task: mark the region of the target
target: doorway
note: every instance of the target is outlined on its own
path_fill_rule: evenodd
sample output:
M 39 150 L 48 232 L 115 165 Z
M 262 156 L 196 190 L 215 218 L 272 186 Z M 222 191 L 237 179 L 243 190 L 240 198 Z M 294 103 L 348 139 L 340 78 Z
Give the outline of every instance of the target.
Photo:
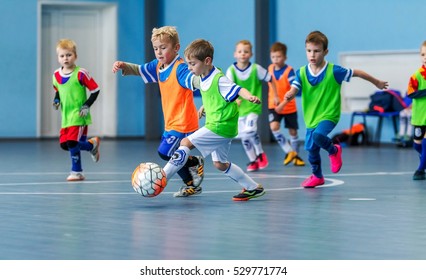
M 99 97 L 91 108 L 93 124 L 89 128 L 89 135 L 116 137 L 116 130 L 117 108 L 116 101 L 116 80 L 111 71 L 112 65 L 116 58 L 117 50 L 117 8 L 116 4 L 106 3 L 91 3 L 39 2 L 38 70 L 37 79 L 38 84 L 37 103 L 38 110 L 37 117 L 37 134 L 39 138 L 49 138 L 58 136 L 61 125 L 61 119 L 60 112 L 53 109 L 52 104 L 54 96 L 52 84 L 52 75 L 59 66 L 56 56 L 56 44 L 59 39 L 70 38 L 76 42 L 78 58 L 77 65 L 88 70 L 100 87 Z

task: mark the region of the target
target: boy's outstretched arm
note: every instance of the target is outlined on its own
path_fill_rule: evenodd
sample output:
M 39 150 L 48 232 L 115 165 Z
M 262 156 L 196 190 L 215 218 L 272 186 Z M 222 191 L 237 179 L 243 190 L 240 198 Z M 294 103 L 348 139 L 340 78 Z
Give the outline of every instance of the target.
M 122 70 L 122 74 L 123 76 L 130 75 L 134 75 L 138 76 L 140 75 L 139 70 L 139 65 L 131 63 L 129 63 L 121 61 L 115 61 L 112 68 L 112 72 L 115 73 L 119 71 L 120 69 Z
M 242 89 L 238 92 L 238 95 L 244 99 L 245 99 L 252 103 L 259 104 L 261 103 L 260 99 L 257 97 L 252 95 L 249 91 L 244 88 L 240 88 Z
M 296 95 L 298 91 L 298 89 L 297 88 L 292 86 L 289 91 L 285 94 L 283 101 L 276 106 L 275 111 L 278 113 L 280 113 L 287 103 L 293 99 Z
M 353 72 L 353 77 L 359 77 L 370 82 L 380 89 L 387 89 L 388 87 L 388 82 L 386 81 L 379 80 L 362 70 L 356 69 L 354 69 Z

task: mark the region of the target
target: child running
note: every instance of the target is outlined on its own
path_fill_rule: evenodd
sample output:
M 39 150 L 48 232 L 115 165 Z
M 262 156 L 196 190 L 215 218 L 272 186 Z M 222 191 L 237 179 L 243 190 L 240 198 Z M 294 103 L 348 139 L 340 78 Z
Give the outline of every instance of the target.
M 275 84 L 275 88 L 273 83 L 268 83 L 269 88 L 268 103 L 270 128 L 273 135 L 279 145 L 286 155 L 282 164 L 287 165 L 292 162 L 296 166 L 303 166 L 306 164 L 299 155 L 300 143 L 298 136 L 298 118 L 296 100 L 293 99 L 287 103 L 279 113 L 275 111 L 275 107 L 284 99 L 284 95 L 290 88 L 290 84 L 295 78 L 295 73 L 292 67 L 286 64 L 287 56 L 287 46 L 280 42 L 276 42 L 271 46 L 270 53 L 270 57 L 272 64 L 267 68 Z M 280 124 L 283 119 L 284 121 L 284 127 L 287 128 L 290 136 L 290 144 L 288 141 L 280 130 Z
M 77 47 L 75 41 L 68 39 L 62 39 L 58 41 L 56 49 L 58 61 L 61 67 L 54 72 L 53 77 L 53 87 L 55 91 L 55 95 L 53 105 L 56 110 L 61 109 L 61 127 L 59 140 L 61 148 L 64 150 L 69 151 L 71 160 L 71 171 L 66 181 L 81 181 L 85 179 L 83 172 L 81 158 L 81 150 L 89 151 L 94 162 L 98 162 L 100 154 L 99 149 L 100 141 L 100 137 L 94 137 L 87 140 L 88 127 L 92 122 L 90 112 L 90 108 L 98 97 L 100 91 L 98 86 L 94 79 L 90 76 L 87 70 L 76 65 L 77 55 Z M 86 87 L 91 94 L 87 99 Z
M 265 192 L 263 187 L 252 179 L 239 167 L 235 164 L 228 161 L 228 155 L 232 140 L 238 133 L 238 107 L 235 101 L 239 96 L 255 104 L 260 104 L 260 100 L 245 89 L 232 82 L 217 68 L 213 64 L 214 47 L 208 41 L 200 39 L 192 42 L 185 50 L 184 54 L 190 71 L 195 75 L 201 77 L 200 86 L 200 91 L 202 96 L 203 106 L 199 111 L 200 116 L 205 113 L 206 119 L 205 126 L 201 128 L 181 141 L 181 145 L 176 151 L 164 168 L 168 180 L 185 165 L 188 159 L 190 152 L 193 148 L 197 148 L 204 157 L 211 154 L 214 166 L 243 187 L 242 192 L 232 197 L 234 201 L 244 201 L 264 195 Z
M 227 69 L 226 76 L 232 81 L 241 87 L 246 89 L 255 96 L 262 100 L 262 81 L 270 82 L 275 95 L 276 93 L 275 82 L 265 68 L 255 63 L 251 63 L 250 60 L 253 55 L 251 42 L 247 40 L 242 40 L 236 43 L 234 54 L 235 62 Z M 240 138 L 249 161 L 247 168 L 248 172 L 264 169 L 268 166 L 269 162 L 263 149 L 257 127 L 258 119 L 262 112 L 262 107 L 242 98 L 238 98 L 237 103 L 239 106 L 238 137 Z
M 328 53 L 328 39 L 324 34 L 319 31 L 313 31 L 306 36 L 305 44 L 305 48 L 308 64 L 297 70 L 295 79 L 291 85 L 291 89 L 286 93 L 285 98 L 276 108 L 276 112 L 280 112 L 288 102 L 294 98 L 298 91 L 302 91 L 302 107 L 304 119 L 306 126 L 305 148 L 308 152 L 308 159 L 312 169 L 312 175 L 303 181 L 301 185 L 306 188 L 312 188 L 324 184 L 324 179 L 321 166 L 320 148 L 324 149 L 329 155 L 331 166 L 331 171 L 335 173 L 339 172 L 342 166 L 342 151 L 341 146 L 337 144 L 333 144 L 328 135 L 334 128 L 340 119 L 341 109 L 341 85 L 343 81 L 349 82 L 351 77 L 359 77 L 370 82 L 380 89 L 386 89 L 389 83 L 378 79 L 361 70 L 344 68 L 326 61 L 325 57 Z
M 123 75 L 137 75 L 141 77 L 145 83 L 159 83 L 165 127 L 158 150 L 159 157 L 164 160 L 168 161 L 179 146 L 181 140 L 198 129 L 198 120 L 197 111 L 193 97 L 194 84 L 198 79 L 194 80 L 194 75 L 189 71 L 187 66 L 179 55 L 180 44 L 178 33 L 175 27 L 169 26 L 153 29 L 151 39 L 156 59 L 142 65 L 118 61 L 113 64 L 113 74 L 121 69 Z M 185 197 L 202 193 L 201 183 L 204 176 L 204 159 L 200 156 L 191 156 L 186 164 L 178 173 L 185 185 L 180 188 L 178 197 Z

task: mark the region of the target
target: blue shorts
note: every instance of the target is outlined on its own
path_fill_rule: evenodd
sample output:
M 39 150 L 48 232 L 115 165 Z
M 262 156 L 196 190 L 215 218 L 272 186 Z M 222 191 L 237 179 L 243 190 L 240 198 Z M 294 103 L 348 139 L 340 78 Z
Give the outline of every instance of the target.
M 175 151 L 179 148 L 181 140 L 194 132 L 188 133 L 182 133 L 178 132 L 171 130 L 173 131 L 165 131 L 162 136 L 160 144 L 158 148 L 158 152 L 163 155 L 169 157 L 171 157 Z

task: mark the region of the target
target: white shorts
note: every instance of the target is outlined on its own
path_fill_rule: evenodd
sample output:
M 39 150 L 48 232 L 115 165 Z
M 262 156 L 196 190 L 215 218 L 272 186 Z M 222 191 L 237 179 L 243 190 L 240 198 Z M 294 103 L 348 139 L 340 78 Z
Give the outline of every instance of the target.
M 198 130 L 192 134 L 187 137 L 190 142 L 197 148 L 204 157 L 206 157 L 211 154 L 212 158 L 212 161 L 217 161 L 223 163 L 228 163 L 228 154 L 231 146 L 232 138 L 226 138 L 218 135 L 214 133 L 208 129 L 203 127 Z
M 238 138 L 242 138 L 242 139 L 253 136 L 256 133 L 258 129 L 257 125 L 259 116 L 258 115 L 254 113 L 250 113 L 250 114 L 244 117 L 239 117 L 238 122 Z

